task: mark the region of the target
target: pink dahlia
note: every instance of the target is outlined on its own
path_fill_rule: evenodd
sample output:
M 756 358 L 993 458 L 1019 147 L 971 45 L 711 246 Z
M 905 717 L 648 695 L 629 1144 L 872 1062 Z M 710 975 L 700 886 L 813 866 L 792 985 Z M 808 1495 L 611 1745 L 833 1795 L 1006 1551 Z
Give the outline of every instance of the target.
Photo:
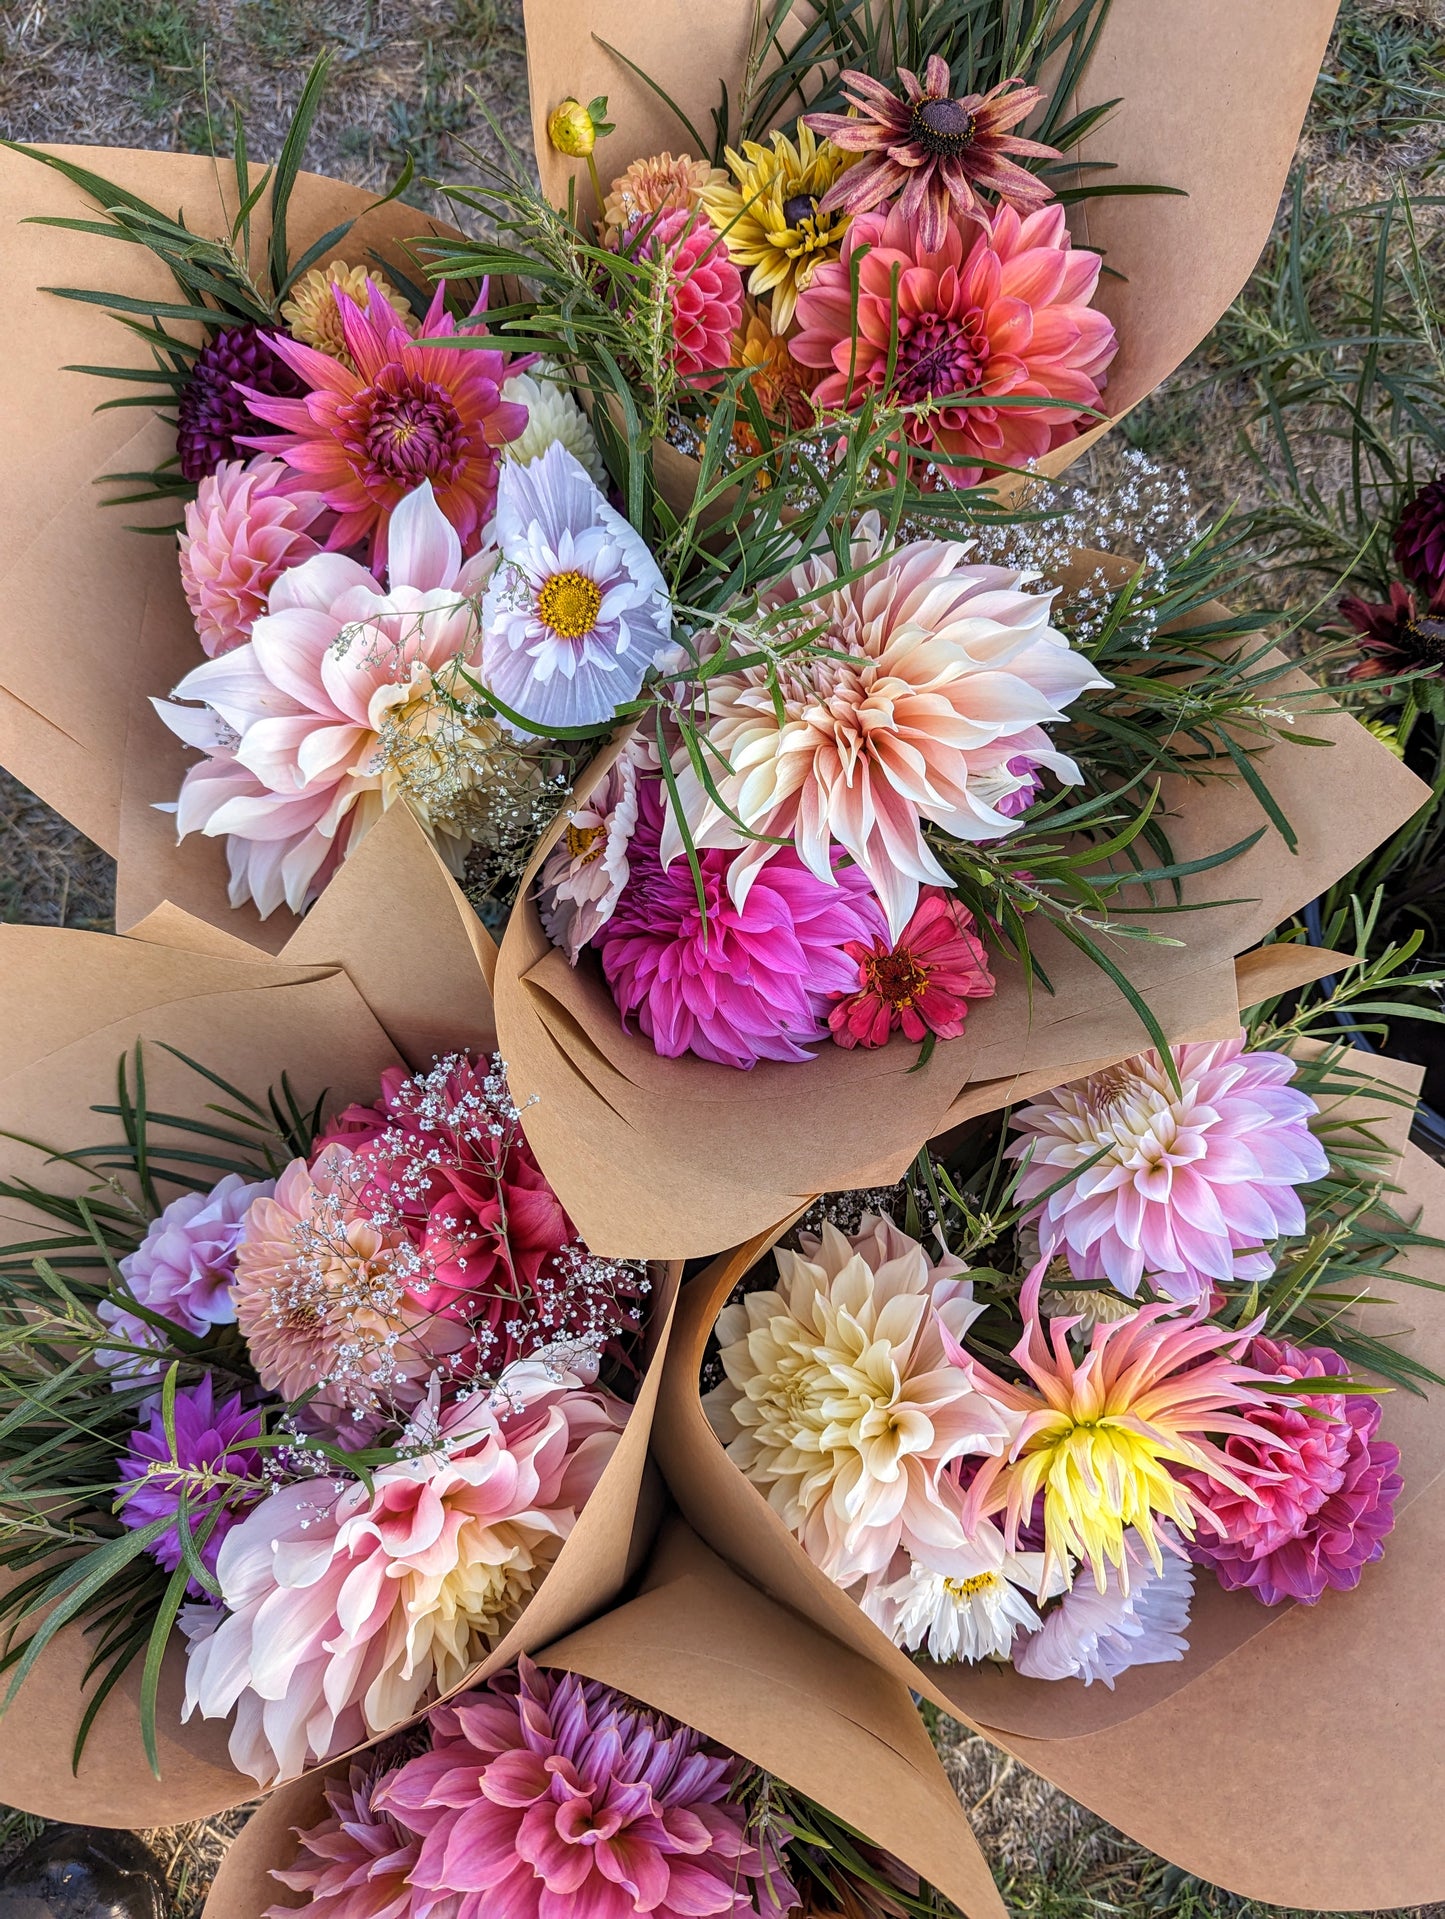
M 762 610 L 778 615 L 778 632 L 800 631 L 816 643 L 773 669 L 723 670 L 708 682 L 711 791 L 682 750 L 673 762 L 682 808 L 697 846 L 740 849 L 727 881 L 734 902 L 741 908 L 756 873 L 781 856 L 777 842 L 791 840 L 807 869 L 827 883 L 839 848 L 868 874 L 896 940 L 916 910 L 921 885 L 949 885 L 949 876 L 927 843 L 927 825 L 968 843 L 995 840 L 1013 829 L 1005 799 L 1036 784 L 1036 765 L 1073 784 L 1079 777 L 1074 761 L 1054 750 L 1046 731 L 1084 691 L 1108 685 L 1050 622 L 1052 595 L 1025 590 L 1030 575 L 970 561 L 965 544 L 924 538 L 888 552 L 877 515 L 860 520 L 844 567 L 829 554 L 802 563 L 763 596 Z M 676 818 L 668 813 L 661 854 L 670 865 L 684 843 Z
M 836 1001 L 828 1017 L 834 1041 L 845 1048 L 882 1046 L 900 1026 L 908 1039 L 919 1043 L 929 1034 L 945 1039 L 957 1038 L 964 1029 L 968 1000 L 990 998 L 996 987 L 972 915 L 959 899 L 932 887 L 923 891 L 919 906 L 895 944 L 879 937 L 871 943 L 850 942 L 844 950 L 859 968 L 856 989 Z
M 704 1919 L 704 1915 L 782 1914 L 800 1903 L 778 1857 L 751 1844 L 741 1790 L 747 1766 L 693 1730 L 592 1679 L 541 1670 L 524 1658 L 516 1669 L 431 1714 L 432 1750 L 408 1761 L 378 1788 L 375 1802 L 423 1836 L 412 1876 L 415 1919 L 564 1919 Z
M 324 1788 L 328 1814 L 312 1827 L 297 1830 L 297 1853 L 290 1868 L 271 1868 L 271 1876 L 288 1889 L 308 1895 L 304 1905 L 319 1919 L 410 1919 L 415 1907 L 411 1876 L 420 1852 L 420 1840 L 376 1803 L 379 1784 L 375 1763 L 353 1762 L 345 1779 L 330 1779 Z M 290 1903 L 269 1908 L 263 1919 L 285 1919 L 297 1909 Z
M 949 214 L 939 247 L 924 246 L 919 229 L 899 208 L 858 215 L 847 230 L 839 260 L 821 264 L 797 304 L 799 331 L 789 345 L 799 363 L 826 373 L 813 395 L 820 408 L 856 409 L 870 393 L 912 410 L 906 432 L 919 452 L 936 460 L 943 478 L 955 486 L 973 486 L 990 469 L 1025 465 L 1078 434 L 1081 413 L 1098 408 L 1106 370 L 1117 348 L 1108 317 L 1090 307 L 1101 265 L 1099 255 L 1070 247 L 1063 208 L 1053 204 L 1022 217 L 1011 207 L 965 217 Z
M 1182 1091 L 1176 1092 L 1157 1053 L 1151 1052 L 1064 1086 L 1014 1113 L 1009 1158 L 1025 1162 L 1017 1191 L 1025 1222 L 1037 1225 L 1042 1256 L 1064 1255 L 1075 1278 L 1087 1282 L 1104 1280 L 1132 1298 L 1146 1279 L 1158 1295 L 1177 1301 L 1205 1300 L 1218 1283 L 1262 1277 L 1273 1270 L 1272 1243 L 1304 1230 L 1305 1214 L 1297 1188 L 1326 1174 L 1328 1158 L 1308 1124 L 1319 1109 L 1308 1095 L 1290 1085 L 1296 1066 L 1285 1054 L 1248 1050 L 1243 1039 L 1173 1048 Z
M 743 305 L 742 279 L 723 242 L 705 216 L 677 207 L 634 224 L 623 237 L 621 251 L 638 260 L 653 262 L 666 270 L 666 304 L 672 327 L 671 363 L 681 379 L 690 380 L 730 365 L 733 337 L 740 324 Z
M 664 808 L 661 781 L 647 780 L 639 785 L 638 819 L 629 850 L 629 877 L 611 917 L 595 937 L 605 975 L 625 1024 L 635 1015 L 657 1052 L 668 1058 L 690 1053 L 723 1064 L 748 1069 L 760 1059 L 807 1060 L 806 1047 L 826 1037 L 829 1001 L 856 982 L 856 965 L 845 950 L 851 940 L 872 944 L 885 936 L 883 915 L 861 868 L 841 863 L 832 869 L 832 883 L 816 878 L 790 848 L 781 850 L 756 879 L 741 906 L 729 894 L 729 872 L 737 856 L 711 850 L 698 854 L 707 911 L 703 914 L 690 867 L 683 857 L 664 867 L 660 855 Z
M 427 751 L 448 699 L 467 694 L 457 675 L 480 658 L 482 635 L 473 601 L 491 561 L 487 555 L 464 562 L 460 541 L 425 481 L 395 509 L 387 585 L 353 559 L 325 551 L 279 576 L 249 641 L 194 669 L 178 684 L 172 701 L 153 701 L 166 726 L 208 758 L 187 772 L 177 809 L 180 835 L 195 831 L 231 841 L 233 905 L 252 898 L 263 918 L 283 903 L 299 914 L 317 895 L 339 859 L 360 839 L 400 790 L 406 789 L 458 861 L 467 835 L 445 808 L 428 814 L 428 782 L 414 773 L 434 765 Z
M 500 396 L 509 363 L 500 349 L 425 343 L 485 331 L 486 286 L 461 327 L 446 311 L 444 282 L 420 325 L 421 340 L 413 339 L 405 320 L 374 285 L 365 311 L 338 285 L 335 294 L 350 364 L 297 341 L 274 337 L 274 350 L 312 390 L 300 399 L 276 399 L 246 391 L 254 414 L 284 431 L 249 443 L 278 456 L 303 475 L 338 516 L 327 545 L 342 550 L 371 537 L 375 566 L 386 563 L 389 518 L 403 499 L 429 480 L 439 505 L 469 554 L 477 551 L 495 503 L 501 449 L 527 426 L 527 408 Z
M 259 455 L 245 465 L 227 460 L 200 482 L 196 499 L 186 505 L 184 529 L 179 537 L 181 578 L 203 651 L 212 658 L 246 642 L 279 574 L 320 550 L 308 530 L 325 509 L 319 494 L 297 488 L 283 462 Z
M 1328 1588 L 1355 1588 L 1365 1565 L 1381 1558 L 1401 1486 L 1398 1448 L 1376 1437 L 1383 1408 L 1373 1396 L 1329 1391 L 1329 1380 L 1348 1378 L 1347 1363 L 1331 1350 L 1256 1337 L 1247 1358 L 1258 1369 L 1301 1384 L 1299 1400 L 1274 1401 L 1252 1415 L 1256 1434 L 1230 1436 L 1224 1449 L 1241 1487 L 1204 1483 L 1197 1487 L 1223 1529 L 1223 1536 L 1205 1535 L 1195 1541 L 1194 1557 L 1214 1570 L 1226 1590 L 1250 1589 L 1265 1606 L 1291 1600 L 1315 1604 Z
M 214 1630 L 191 1641 L 187 1664 L 186 1716 L 235 1717 L 230 1743 L 233 1762 L 265 1787 L 398 1726 L 430 1701 L 455 1689 L 515 1622 L 549 1569 L 615 1449 L 628 1409 L 612 1395 L 540 1366 L 519 1368 L 495 1393 L 458 1401 L 441 1415 L 436 1450 L 379 1467 L 365 1484 L 307 1478 L 270 1496 L 226 1536 L 216 1568 L 226 1614 Z
M 538 910 L 545 932 L 575 967 L 583 947 L 593 941 L 612 915 L 630 876 L 629 849 L 638 816 L 638 768 L 647 758 L 646 745 L 633 741 L 622 751 L 612 767 L 584 802 L 569 809 L 564 832 L 542 867 L 538 883 Z

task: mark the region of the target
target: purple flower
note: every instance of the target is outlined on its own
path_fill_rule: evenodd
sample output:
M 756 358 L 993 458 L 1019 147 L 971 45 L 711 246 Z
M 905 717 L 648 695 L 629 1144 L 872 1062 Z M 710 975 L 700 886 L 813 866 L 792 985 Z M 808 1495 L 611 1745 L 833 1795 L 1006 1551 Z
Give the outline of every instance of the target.
M 1247 1358 L 1258 1370 L 1300 1382 L 1306 1393 L 1302 1406 L 1276 1401 L 1251 1414 L 1252 1424 L 1269 1438 L 1230 1436 L 1223 1446 L 1230 1466 L 1249 1493 L 1236 1493 L 1219 1481 L 1198 1486 L 1223 1531 L 1222 1538 L 1202 1527 L 1193 1544 L 1195 1559 L 1213 1569 L 1226 1590 L 1251 1589 L 1266 1606 L 1292 1599 L 1312 1605 L 1330 1588 L 1350 1589 L 1358 1584 L 1363 1567 L 1382 1556 L 1401 1485 L 1398 1448 L 1375 1437 L 1381 1417 L 1381 1403 L 1370 1395 L 1307 1391 L 1308 1383 L 1346 1377 L 1349 1369 L 1340 1355 L 1321 1347 L 1299 1347 L 1261 1337 L 1253 1342 Z
M 494 534 L 501 553 L 483 602 L 483 681 L 508 707 L 542 729 L 604 722 L 637 694 L 647 671 L 670 653 L 671 609 L 665 582 L 645 542 L 605 498 L 574 456 L 558 441 L 531 463 L 506 462 L 499 477 Z
M 512 1919 L 617 1919 L 630 1912 L 656 1919 L 747 1919 L 792 1911 L 800 1902 L 778 1857 L 766 1857 L 750 1842 L 739 1792 L 746 1766 L 695 1731 L 595 1681 L 539 1669 L 523 1657 L 518 1668 L 430 1713 L 432 1747 L 378 1784 L 371 1797 L 371 1814 L 391 1814 L 423 1838 L 411 1875 L 413 1919 L 479 1919 L 492 1914 Z
M 169 1444 L 160 1407 L 131 1436 L 128 1453 L 120 1461 L 122 1500 L 117 1509 L 123 1525 L 136 1531 L 159 1519 L 176 1516 L 184 1492 L 192 1535 L 198 1534 L 210 1513 L 219 1514 L 198 1552 L 202 1562 L 213 1574 L 223 1538 L 247 1508 L 265 1495 L 267 1488 L 260 1476 L 262 1455 L 252 1444 L 262 1433 L 261 1411 L 244 1407 L 239 1394 L 216 1404 L 209 1375 L 196 1386 L 178 1388 L 174 1406 L 175 1452 Z M 182 1560 L 178 1521 L 151 1542 L 148 1551 L 166 1571 L 174 1572 Z M 192 1578 L 187 1585 L 187 1592 L 199 1598 L 204 1589 Z
M 250 323 L 221 330 L 197 355 L 189 382 L 182 391 L 178 408 L 178 449 L 182 478 L 195 483 L 213 473 L 223 461 L 250 458 L 249 444 L 242 445 L 238 436 L 251 436 L 268 430 L 253 412 L 243 388 L 248 387 L 263 395 L 298 398 L 305 390 L 302 381 L 285 364 L 268 337 Z
M 236 1314 L 233 1288 L 236 1254 L 246 1213 L 253 1202 L 272 1193 L 275 1182 L 249 1182 L 231 1173 L 208 1193 L 189 1193 L 171 1202 L 150 1225 L 140 1247 L 120 1261 L 121 1272 L 136 1303 L 200 1337 L 215 1326 L 235 1323 Z M 120 1302 L 105 1301 L 98 1307 L 100 1317 L 126 1345 L 160 1349 L 164 1341 L 159 1331 Z M 115 1384 L 159 1378 L 161 1368 L 136 1354 L 102 1350 L 97 1356 L 112 1373 Z
M 611 917 L 594 937 L 606 977 L 625 1023 L 634 1013 L 659 1055 L 674 1057 L 688 1052 L 725 1065 L 748 1069 L 760 1059 L 807 1060 L 806 1046 L 826 1037 L 830 999 L 857 986 L 857 966 L 845 950 L 849 942 L 887 941 L 887 923 L 866 875 L 856 865 L 835 865 L 835 885 L 816 879 L 791 847 L 779 848 L 757 872 L 740 908 L 728 893 L 728 873 L 739 853 L 705 849 L 698 854 L 708 911 L 703 919 L 690 866 L 681 857 L 665 870 L 658 859 L 664 809 L 660 781 L 639 781 L 638 820 L 629 849 L 629 879 Z
M 1194 1573 L 1187 1559 L 1167 1549 L 1157 1571 L 1136 1531 L 1125 1535 L 1125 1550 L 1130 1563 L 1129 1588 L 1123 1592 L 1116 1567 L 1107 1567 L 1105 1590 L 1101 1593 L 1092 1577 L 1079 1578 L 1046 1615 L 1041 1630 L 1015 1640 L 1014 1666 L 1027 1677 L 1050 1680 L 1080 1678 L 1087 1686 L 1097 1680 L 1112 1690 L 1117 1676 L 1134 1666 L 1177 1661 L 1185 1655 Z M 1160 1527 L 1161 1539 L 1177 1547 L 1178 1539 L 1172 1528 Z

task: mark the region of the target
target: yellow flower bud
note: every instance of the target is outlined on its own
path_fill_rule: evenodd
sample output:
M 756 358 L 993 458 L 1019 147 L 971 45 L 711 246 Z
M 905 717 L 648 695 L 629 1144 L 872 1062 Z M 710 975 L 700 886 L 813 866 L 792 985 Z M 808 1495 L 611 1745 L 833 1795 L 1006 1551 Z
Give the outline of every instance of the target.
M 588 158 L 595 148 L 597 130 L 588 108 L 574 98 L 568 98 L 559 104 L 549 115 L 547 125 L 548 137 L 553 147 L 562 154 L 575 158 Z

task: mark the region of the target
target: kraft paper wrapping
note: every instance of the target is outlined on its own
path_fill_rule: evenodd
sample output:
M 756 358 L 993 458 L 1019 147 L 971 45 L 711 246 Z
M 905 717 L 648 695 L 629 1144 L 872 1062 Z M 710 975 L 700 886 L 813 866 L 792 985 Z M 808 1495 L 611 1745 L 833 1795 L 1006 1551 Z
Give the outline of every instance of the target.
M 167 906 L 148 922 L 149 939 L 20 926 L 0 926 L 0 1129 L 51 1146 L 88 1145 L 119 1134 L 119 1122 L 99 1118 L 89 1109 L 114 1097 L 117 1061 L 139 1039 L 144 1041 L 148 1100 L 153 1110 L 202 1114 L 218 1093 L 163 1049 L 173 1045 L 259 1099 L 286 1072 L 304 1103 L 326 1089 L 330 1108 L 375 1097 L 380 1073 L 399 1062 L 398 1048 L 337 956 L 344 947 L 331 943 L 324 965 L 274 959 Z M 137 1712 L 139 1669 L 134 1666 L 101 1708 L 76 1774 L 70 1764 L 90 1646 L 84 1633 L 69 1627 L 55 1637 L 0 1723 L 0 1802 L 50 1818 L 117 1827 L 148 1827 L 198 1818 L 255 1796 L 255 1782 L 230 1766 L 223 1721 L 180 1722 L 185 1647 L 178 1636 L 167 1651 L 158 1708 L 159 1781 L 143 1757 Z M 622 1438 L 574 1530 L 522 1619 L 479 1671 L 489 1671 L 563 1634 L 612 1599 L 633 1569 L 656 1524 L 657 1491 L 646 1453 L 678 1277 L 674 1267 L 658 1274 L 653 1293 L 647 1369 Z M 445 1006 L 432 1002 L 429 988 L 456 972 L 442 923 L 432 923 L 410 974 L 389 981 L 384 999 L 393 1025 L 453 1048 L 476 1043 L 470 1015 L 448 1032 Z M 36 1178 L 77 1193 L 93 1184 L 78 1168 L 49 1167 L 19 1141 L 0 1138 L 0 1175 Z M 35 1222 L 24 1207 L 11 1203 L 2 1222 L 11 1240 Z M 471 951 L 466 929 L 454 917 L 449 936 L 464 958 Z M 415 1011 L 403 1006 L 403 986 L 409 986 Z
M 1437 1816 L 1445 1775 L 1437 1729 L 1445 1709 L 1445 1654 L 1438 1643 L 1438 1591 L 1445 1572 L 1445 1394 L 1386 1393 L 1382 1434 L 1400 1446 L 1404 1489 L 1382 1563 L 1367 1567 L 1356 1592 L 1329 1592 L 1317 1606 L 1267 1608 L 1199 1573 L 1185 1659 L 1124 1673 L 1114 1688 L 1028 1680 L 1006 1667 L 939 1666 L 904 1655 L 815 1567 L 760 1492 L 732 1466 L 701 1410 L 698 1375 L 706 1343 L 727 1295 L 787 1227 L 787 1221 L 722 1259 L 682 1290 L 654 1437 L 655 1453 L 676 1503 L 709 1544 L 766 1591 L 1012 1752 L 1133 1837 L 1202 1877 L 1250 1898 L 1303 1907 L 1374 1908 L 1438 1899 L 1445 1890 L 1445 1831 Z M 1445 1250 L 1421 1249 L 1393 1301 L 1369 1310 L 1373 1324 L 1434 1370 L 1445 1371 Z M 1376 1134 L 1397 1152 L 1395 1207 L 1433 1237 L 1445 1237 L 1445 1171 L 1407 1141 L 1411 1107 L 1367 1105 Z M 1413 1100 L 1421 1069 L 1377 1056 L 1350 1054 L 1344 1064 Z M 1390 1842 L 1377 1845 L 1373 1822 L 1388 1807 Z M 1283 967 L 1268 981 L 1271 993 L 1288 978 Z
M 882 1049 L 847 1051 L 825 1042 L 807 1065 L 763 1061 L 746 1073 L 691 1057 L 661 1059 L 641 1031 L 625 1032 L 594 954 L 574 968 L 545 938 L 530 881 L 565 826 L 565 814 L 542 842 L 503 938 L 495 985 L 499 1044 L 520 1099 L 537 1094 L 523 1121 L 537 1156 L 592 1246 L 618 1254 L 638 1236 L 653 1257 L 700 1257 L 763 1230 L 814 1193 L 898 1179 L 923 1140 L 963 1118 L 1004 1105 L 1149 1043 L 1136 1014 L 1106 975 L 1036 914 L 1029 924 L 1034 950 L 1057 991 L 1029 993 L 1019 967 L 995 955 L 997 993 L 971 1006 L 963 1036 L 937 1044 L 926 1066 L 899 1036 Z M 1234 776 L 1165 780 L 1162 801 L 1174 857 L 1185 862 L 1217 853 L 1265 829 L 1249 852 L 1184 882 L 1184 898 L 1201 908 L 1147 923 L 1183 945 L 1103 942 L 1173 1040 L 1222 1038 L 1239 1027 L 1233 960 L 1355 865 L 1418 810 L 1429 791 L 1392 753 L 1297 673 L 1272 686 L 1269 699 L 1295 708 L 1296 729 L 1330 743 L 1316 747 L 1279 739 L 1257 757 L 1260 774 L 1298 836 L 1292 853 L 1247 786 Z M 1118 581 L 1130 570 L 1116 558 L 1082 556 L 1081 571 L 1100 559 Z M 1196 615 L 1201 626 L 1228 616 L 1217 605 Z M 611 756 L 602 755 L 578 788 L 599 777 Z M 1321 803 L 1333 791 L 1350 795 L 1344 807 Z
M 174 802 L 184 771 L 197 757 L 170 734 L 150 706 L 203 658 L 181 587 L 174 541 L 130 531 L 140 518 L 165 525 L 176 509 L 105 506 L 104 474 L 149 468 L 174 451 L 169 429 L 147 409 L 94 410 L 120 391 L 115 384 L 64 369 L 84 365 L 149 366 L 149 350 L 100 308 L 56 297 L 48 288 L 67 287 L 175 299 L 175 283 L 148 249 L 101 237 L 22 223 L 35 214 L 96 219 L 95 206 L 62 176 L 29 158 L 0 147 L 0 213 L 10 320 L 0 376 L 0 415 L 7 427 L 0 473 L 0 520 L 7 532 L 0 563 L 0 762 L 119 860 L 116 923 L 124 929 L 165 899 L 272 952 L 296 930 L 296 917 L 280 909 L 263 923 L 252 908 L 229 907 L 224 843 L 193 836 L 178 846 L 173 816 L 155 811 L 156 802 Z M 361 215 L 337 251 L 353 262 L 390 261 L 425 282 L 407 244 L 443 230 L 424 214 L 398 203 L 376 209 L 374 193 L 302 173 L 289 203 L 288 238 L 293 259 L 341 221 Z M 236 199 L 234 168 L 204 156 L 104 148 L 50 148 L 210 235 L 228 231 Z M 253 215 L 253 244 L 259 250 L 269 239 L 269 197 Z
M 1334 0 L 1113 0 L 1077 102 L 1082 107 L 1118 98 L 1119 104 L 1078 150 L 1083 163 L 1112 163 L 1112 173 L 1085 173 L 1086 180 L 1178 188 L 1186 195 L 1119 196 L 1085 201 L 1069 211 L 1076 242 L 1101 251 L 1106 265 L 1096 302 L 1115 324 L 1120 343 L 1103 400 L 1113 423 L 1155 389 L 1199 344 L 1244 286 L 1268 237 L 1337 9 Z M 584 167 L 550 147 L 546 117 L 562 98 L 606 95 L 617 132 L 601 141 L 596 157 L 604 185 L 634 159 L 660 151 L 688 151 L 689 135 L 664 102 L 601 43 L 609 43 L 669 94 L 709 144 L 722 81 L 735 108 L 744 85 L 756 0 L 524 0 L 534 139 L 543 185 L 559 206 L 575 181 L 582 206 L 592 206 Z M 1100 424 L 1039 462 L 1041 471 L 1056 475 L 1109 427 Z M 694 463 L 673 455 L 677 486 L 685 488 Z
M 605 1682 L 721 1742 L 826 1807 L 938 1888 L 970 1919 L 1003 1919 L 1004 1909 L 972 1833 L 905 1689 L 738 1579 L 675 1517 L 666 1523 L 638 1596 L 542 1652 L 540 1662 Z M 278 1791 L 253 1817 L 224 1860 L 205 1908 L 204 1919 L 259 1919 L 270 1905 L 303 1904 L 303 1895 L 286 1893 L 269 1875 L 295 1858 L 294 1828 L 314 1823 L 325 1811 L 318 1779 Z

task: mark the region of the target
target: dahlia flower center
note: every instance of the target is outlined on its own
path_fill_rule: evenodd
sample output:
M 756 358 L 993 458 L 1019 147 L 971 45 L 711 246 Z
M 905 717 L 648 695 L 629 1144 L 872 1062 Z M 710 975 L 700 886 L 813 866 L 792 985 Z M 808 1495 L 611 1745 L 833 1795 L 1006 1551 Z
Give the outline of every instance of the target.
M 899 316 L 896 392 L 903 404 L 919 404 L 933 398 L 970 393 L 981 384 L 990 355 L 990 344 L 981 313 L 975 308 L 957 316 L 926 313 Z
M 871 956 L 863 964 L 865 991 L 873 992 L 898 1011 L 910 1009 L 919 995 L 927 988 L 929 977 L 927 969 L 919 964 L 910 952 L 900 948 L 891 954 Z
M 1413 619 L 1405 626 L 1405 637 L 1409 649 L 1422 663 L 1435 667 L 1445 666 L 1445 620 L 1426 616 Z
M 801 227 L 805 221 L 811 221 L 815 218 L 817 210 L 817 201 L 815 197 L 806 193 L 797 193 L 788 197 L 783 204 L 783 216 L 786 227 L 795 230 Z
M 966 152 L 974 143 L 976 124 L 974 116 L 957 100 L 928 98 L 917 103 L 913 108 L 911 137 L 928 152 L 942 158 Z
M 576 641 L 590 633 L 596 625 L 602 607 L 602 593 L 596 582 L 580 571 L 572 570 L 548 577 L 537 595 L 537 615 L 556 636 L 567 641 Z
M 403 376 L 392 386 L 373 386 L 360 392 L 350 408 L 358 422 L 366 464 L 374 471 L 412 490 L 424 479 L 450 479 L 463 463 L 465 439 L 463 421 L 450 395 L 435 383 Z
M 996 1573 L 987 1572 L 962 1579 L 944 1578 L 943 1590 L 956 1601 L 961 1602 L 998 1587 L 1003 1583 Z
M 605 822 L 581 828 L 569 822 L 564 833 L 564 843 L 569 857 L 583 866 L 593 864 L 601 855 L 604 849 L 608 828 Z

